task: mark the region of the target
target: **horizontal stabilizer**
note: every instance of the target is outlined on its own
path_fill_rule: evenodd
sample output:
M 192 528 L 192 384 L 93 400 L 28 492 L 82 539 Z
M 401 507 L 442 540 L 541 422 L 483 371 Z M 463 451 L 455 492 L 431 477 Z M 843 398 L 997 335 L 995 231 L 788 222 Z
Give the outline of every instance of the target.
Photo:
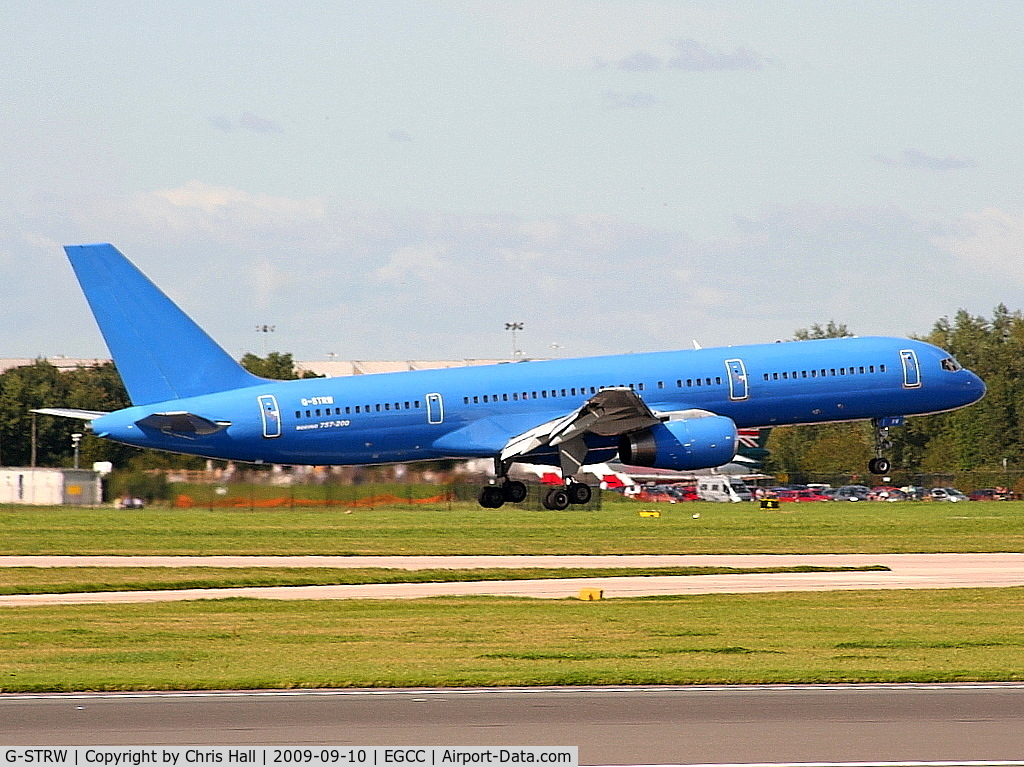
M 166 412 L 152 414 L 136 422 L 137 425 L 143 428 L 153 429 L 169 435 L 190 438 L 201 436 L 207 436 L 222 431 L 232 424 L 228 421 L 213 421 L 195 414 L 186 412 Z
M 68 408 L 40 408 L 31 410 L 31 412 L 35 413 L 82 420 L 87 421 L 91 421 L 95 419 L 108 414 L 106 411 L 98 411 Z

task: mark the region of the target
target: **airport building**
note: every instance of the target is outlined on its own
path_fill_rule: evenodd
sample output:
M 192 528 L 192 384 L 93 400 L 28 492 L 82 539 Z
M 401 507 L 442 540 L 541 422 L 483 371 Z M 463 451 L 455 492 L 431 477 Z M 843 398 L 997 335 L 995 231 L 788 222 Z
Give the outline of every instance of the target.
M 91 506 L 100 504 L 102 499 L 101 476 L 98 471 L 83 469 L 10 467 L 0 467 L 0 504 L 57 505 L 72 505 Z

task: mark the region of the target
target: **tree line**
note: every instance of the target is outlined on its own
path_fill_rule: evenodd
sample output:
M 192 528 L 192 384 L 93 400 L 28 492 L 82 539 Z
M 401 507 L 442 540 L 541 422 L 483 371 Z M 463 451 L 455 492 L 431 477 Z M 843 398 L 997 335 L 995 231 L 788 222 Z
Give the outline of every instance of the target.
M 927 335 L 917 337 L 949 351 L 984 380 L 989 391 L 982 401 L 960 411 L 908 419 L 905 426 L 891 430 L 893 472 L 902 476 L 980 471 L 1024 471 L 1024 314 L 999 305 L 989 319 L 963 311 L 937 321 Z M 0 465 L 71 466 L 73 458 L 72 433 L 83 432 L 81 422 L 30 413 L 34 407 L 67 407 L 106 411 L 130 406 L 128 396 L 112 363 L 62 372 L 44 359 L 0 373 Z M 781 475 L 796 481 L 802 478 L 863 474 L 868 460 L 873 457 L 874 437 L 869 423 L 853 423 L 773 429 L 765 444 L 770 452 L 763 466 L 765 473 Z M 118 468 L 142 469 L 155 467 L 202 468 L 203 459 L 138 450 L 97 439 L 87 433 L 80 446 L 81 465 L 90 467 L 93 461 L 110 461 Z M 252 372 L 265 377 L 285 380 L 299 377 L 291 354 L 272 352 L 264 358 L 248 353 L 240 362 Z M 793 341 L 853 335 L 845 325 L 833 322 L 795 331 Z
M 903 427 L 891 429 L 893 475 L 903 484 L 913 483 L 913 478 L 932 475 L 977 475 L 980 484 L 991 484 L 999 475 L 1024 477 L 1024 314 L 999 304 L 989 319 L 960 310 L 954 317 L 938 319 L 928 334 L 915 337 L 951 352 L 961 364 L 977 373 L 988 386 L 985 398 L 967 408 L 949 413 L 909 418 Z M 810 481 L 829 476 L 860 475 L 867 485 L 866 463 L 874 454 L 874 433 L 869 423 L 851 423 L 774 429 L 765 444 L 771 453 L 765 463 L 766 472 L 789 477 L 794 481 Z M 845 326 L 832 323 L 825 328 L 817 326 L 795 333 L 794 340 L 852 335 Z
M 67 467 L 73 466 L 72 433 L 84 434 L 79 447 L 81 467 L 91 467 L 94 462 L 109 461 L 118 469 L 142 470 L 149 468 L 203 468 L 206 459 L 138 449 L 93 437 L 78 420 L 33 414 L 32 409 L 47 407 L 64 407 L 88 410 L 111 411 L 131 406 L 130 400 L 114 365 L 109 363 L 63 371 L 44 359 L 39 359 L 28 365 L 9 369 L 0 375 L 0 465 L 15 466 Z M 287 380 L 299 377 L 291 354 L 272 352 L 263 358 L 248 353 L 240 361 L 250 372 L 268 378 Z

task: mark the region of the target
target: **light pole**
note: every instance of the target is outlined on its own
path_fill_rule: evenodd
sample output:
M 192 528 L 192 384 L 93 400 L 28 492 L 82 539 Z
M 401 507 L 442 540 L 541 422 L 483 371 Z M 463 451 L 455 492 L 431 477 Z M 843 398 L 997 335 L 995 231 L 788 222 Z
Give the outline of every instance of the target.
M 84 434 L 75 432 L 71 434 L 71 442 L 74 452 L 73 466 L 76 470 L 80 468 L 80 442 Z
M 267 336 L 275 331 L 276 327 L 275 325 L 261 324 L 256 325 L 256 332 L 262 334 L 262 339 L 263 357 L 267 358 L 268 354 L 267 347 Z
M 522 351 L 518 349 L 516 333 L 524 329 L 524 323 L 520 322 L 505 322 L 505 330 L 512 332 L 512 359 L 514 360 L 522 356 Z

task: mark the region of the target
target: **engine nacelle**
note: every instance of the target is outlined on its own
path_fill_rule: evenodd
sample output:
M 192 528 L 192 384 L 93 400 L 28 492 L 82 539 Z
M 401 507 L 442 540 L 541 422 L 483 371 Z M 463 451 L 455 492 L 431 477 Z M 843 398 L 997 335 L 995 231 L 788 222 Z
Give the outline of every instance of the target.
M 691 470 L 716 467 L 730 462 L 736 454 L 738 442 L 736 425 L 729 417 L 715 415 L 673 420 L 639 431 L 622 435 L 619 441 L 619 458 L 624 464 L 656 468 L 679 470 Z

